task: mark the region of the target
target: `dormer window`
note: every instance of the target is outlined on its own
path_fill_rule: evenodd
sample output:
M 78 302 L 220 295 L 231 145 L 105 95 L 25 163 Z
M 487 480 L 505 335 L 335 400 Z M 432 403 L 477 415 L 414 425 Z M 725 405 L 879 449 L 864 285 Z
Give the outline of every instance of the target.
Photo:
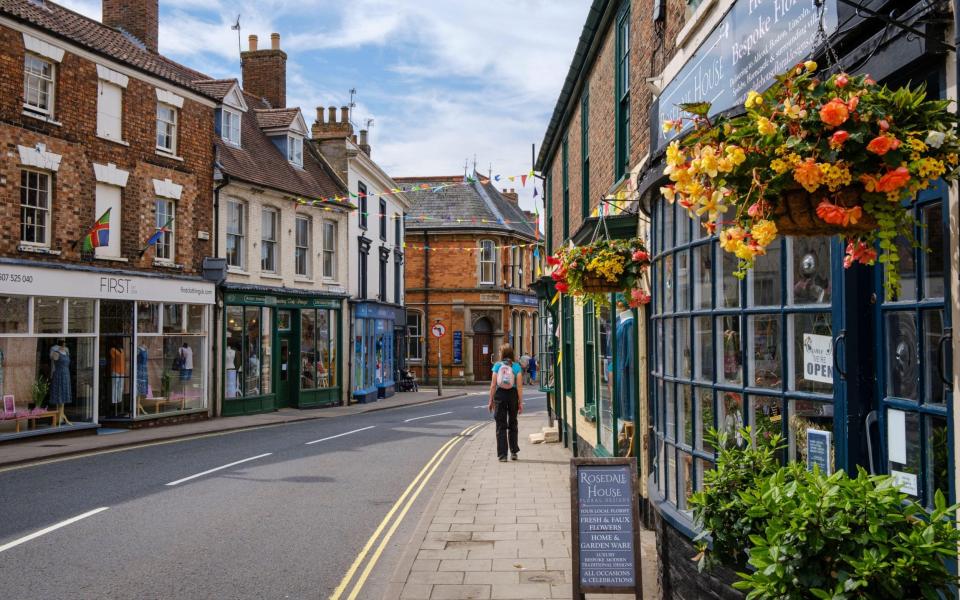
M 224 141 L 236 146 L 240 146 L 241 142 L 241 114 L 237 112 L 224 107 L 222 110 L 221 131 L 221 136 Z
M 288 135 L 287 138 L 287 158 L 289 162 L 299 167 L 303 167 L 303 139 L 299 137 Z

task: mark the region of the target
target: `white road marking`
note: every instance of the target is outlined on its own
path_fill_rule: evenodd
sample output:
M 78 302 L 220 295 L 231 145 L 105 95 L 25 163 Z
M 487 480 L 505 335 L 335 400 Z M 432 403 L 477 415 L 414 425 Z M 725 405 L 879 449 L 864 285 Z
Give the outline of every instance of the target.
M 488 406 L 487 404 L 484 404 L 480 405 L 474 406 L 474 408 L 487 408 Z
M 211 469 L 183 478 L 166 484 L 166 486 L 174 486 L 184 482 L 192 480 L 203 476 L 212 473 L 237 465 L 272 455 L 272 453 L 266 453 L 259 455 L 233 462 L 222 466 Z
M 109 507 L 100 507 L 43 529 L 0 546 L 0 553 L 8 550 L 24 543 L 71 524 L 109 509 Z
M 405 423 L 422 419 L 445 415 L 452 414 L 453 411 L 449 411 L 447 412 L 439 413 L 412 418 L 404 420 Z
M 308 442 L 305 444 L 308 445 L 315 444 L 321 442 L 337 438 L 351 434 L 371 429 L 377 426 L 369 426 L 362 428 L 358 429 L 335 435 L 320 439 Z

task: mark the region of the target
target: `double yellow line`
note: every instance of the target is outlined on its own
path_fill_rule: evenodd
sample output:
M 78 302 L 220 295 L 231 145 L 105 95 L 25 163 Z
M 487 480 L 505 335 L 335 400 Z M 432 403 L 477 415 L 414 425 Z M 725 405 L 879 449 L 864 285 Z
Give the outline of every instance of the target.
M 417 498 L 446 456 L 457 444 L 485 423 L 480 423 L 465 429 L 443 445 L 432 457 L 414 479 L 390 510 L 370 537 L 344 576 L 340 583 L 330 596 L 328 600 L 341 600 L 361 565 L 369 553 L 369 559 L 345 600 L 355 600 L 394 533 Z M 381 540 L 371 555 L 370 551 L 379 538 Z

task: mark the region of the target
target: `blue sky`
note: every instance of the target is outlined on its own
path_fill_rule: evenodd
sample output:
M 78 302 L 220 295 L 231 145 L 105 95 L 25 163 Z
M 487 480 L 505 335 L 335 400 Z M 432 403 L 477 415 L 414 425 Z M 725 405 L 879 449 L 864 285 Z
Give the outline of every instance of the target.
M 258 35 L 261 48 L 269 46 L 270 32 L 281 33 L 281 46 L 288 54 L 287 86 L 288 106 L 300 106 L 309 125 L 315 118 L 315 106 L 347 105 L 351 88 L 357 88 L 354 124 L 375 120 L 370 133 L 373 158 L 392 176 L 462 174 L 465 159 L 483 173 L 519 174 L 530 170 L 531 142 L 539 146 L 571 60 L 589 5 L 588 0 L 255 0 L 161 0 L 160 51 L 179 62 L 219 78 L 240 76 L 237 33 L 229 28 L 239 13 L 244 50 L 250 33 Z M 58 0 L 66 6 L 99 20 L 100 0 Z M 532 183 L 520 190 L 522 207 L 532 208 Z M 502 187 L 520 187 L 520 180 Z

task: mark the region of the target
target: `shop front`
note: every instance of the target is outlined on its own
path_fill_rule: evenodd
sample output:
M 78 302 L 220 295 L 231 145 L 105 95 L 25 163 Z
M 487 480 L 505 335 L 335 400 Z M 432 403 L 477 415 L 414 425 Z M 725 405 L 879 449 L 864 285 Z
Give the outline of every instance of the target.
M 372 302 L 357 302 L 353 304 L 352 341 L 353 348 L 352 363 L 352 396 L 355 402 L 369 402 L 392 396 L 395 392 L 396 328 L 402 327 L 406 320 L 405 312 L 396 306 Z
M 0 261 L 0 395 L 3 401 L 0 417 L 0 439 L 92 427 L 104 422 L 132 425 L 139 421 L 208 411 L 209 309 L 214 302 L 214 285 L 198 279 L 173 278 L 81 267 L 65 268 L 42 266 L 21 261 Z
M 264 288 L 251 289 L 228 285 L 224 297 L 223 391 L 222 414 L 228 416 L 266 412 L 288 407 L 310 408 L 334 405 L 340 402 L 341 380 L 340 341 L 342 296 L 318 296 L 313 292 L 295 295 L 288 290 L 283 294 L 272 293 Z

